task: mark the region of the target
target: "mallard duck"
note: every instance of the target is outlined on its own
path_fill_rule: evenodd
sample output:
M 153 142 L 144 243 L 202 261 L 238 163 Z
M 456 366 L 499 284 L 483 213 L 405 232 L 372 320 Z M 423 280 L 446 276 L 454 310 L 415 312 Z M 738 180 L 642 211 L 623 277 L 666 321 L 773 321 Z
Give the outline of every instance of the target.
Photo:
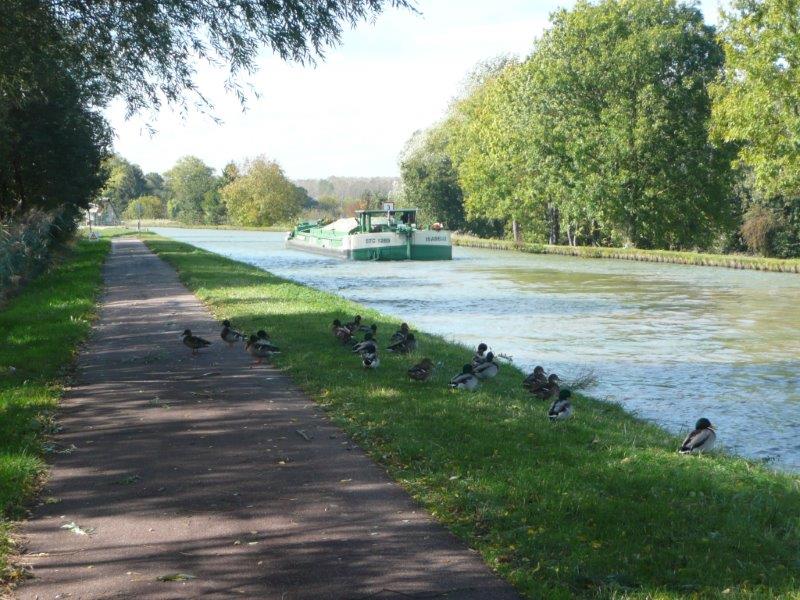
M 531 386 L 531 393 L 536 397 L 542 400 L 547 400 L 551 398 L 556 398 L 560 392 L 560 388 L 558 383 L 560 380 L 557 374 L 551 374 L 544 383 Z
M 376 335 L 377 331 L 377 325 L 375 324 L 374 323 L 368 326 L 367 325 L 362 323 L 358 328 L 357 331 L 367 333 L 365 332 L 370 332 L 374 335 Z
M 280 352 L 280 349 L 272 343 L 268 334 L 265 330 L 259 330 L 256 334 L 256 339 L 255 344 L 264 350 L 272 354 Z
M 335 319 L 332 324 L 332 331 L 334 335 L 338 340 L 344 344 L 348 343 L 352 337 L 352 332 L 346 327 L 342 325 L 340 319 Z
M 475 390 L 479 384 L 479 380 L 473 373 L 473 369 L 471 364 L 465 364 L 460 374 L 452 378 L 450 382 L 450 387 L 458 389 Z
M 473 365 L 473 374 L 479 379 L 489 379 L 495 377 L 499 370 L 499 365 L 493 361 L 495 355 L 491 352 L 488 352 L 485 356 L 485 360 L 477 365 Z
M 486 358 L 485 353 L 488 347 L 485 343 L 480 343 L 477 348 L 476 352 L 473 357 L 471 363 L 473 368 L 480 364 L 484 362 Z
M 695 429 L 685 439 L 679 451 L 684 454 L 695 453 L 700 453 L 711 450 L 715 444 L 716 440 L 716 433 L 714 427 L 708 418 L 701 418 L 696 422 Z
M 417 343 L 415 337 L 412 333 L 410 333 L 403 339 L 391 344 L 387 348 L 387 350 L 394 353 L 405 354 L 414 352 L 417 347 Z
M 362 364 L 365 369 L 374 369 L 379 366 L 380 362 L 377 352 L 372 353 L 362 353 Z
M 231 347 L 232 347 L 234 343 L 242 341 L 246 339 L 244 335 L 240 332 L 232 329 L 230 320 L 225 319 L 222 323 L 223 327 L 220 334 L 221 338 Z
M 554 400 L 548 411 L 548 417 L 551 421 L 564 420 L 570 417 L 574 411 L 570 400 L 569 399 L 572 395 L 570 390 L 565 389 L 559 391 L 557 399 Z
M 191 353 L 193 356 L 198 354 L 198 350 L 204 347 L 211 345 L 211 343 L 203 338 L 192 335 L 191 330 L 187 329 L 182 334 L 182 342 L 193 351 Z
M 351 333 L 355 333 L 360 327 L 362 318 L 360 315 L 356 315 L 352 321 L 344 325 Z
M 392 335 L 390 339 L 390 344 L 392 344 L 405 339 L 410 332 L 409 325 L 408 327 L 407 323 L 402 323 L 399 330 Z
M 539 387 L 547 382 L 547 377 L 544 368 L 541 366 L 536 366 L 531 374 L 524 379 L 522 384 L 523 388 L 533 392 L 534 385 Z
M 373 340 L 371 331 L 365 334 L 365 338 L 363 342 L 358 343 L 353 346 L 353 353 L 358 353 L 363 355 L 368 354 L 377 354 L 377 350 L 378 350 L 376 342 Z
M 410 378 L 417 381 L 427 381 L 433 373 L 434 367 L 433 362 L 427 358 L 423 358 L 420 362 L 408 369 L 407 373 Z
M 275 353 L 267 345 L 260 343 L 258 337 L 255 335 L 251 335 L 246 344 L 246 351 L 257 360 L 250 365 L 251 369 L 254 366 L 262 363 L 264 358 L 269 358 Z

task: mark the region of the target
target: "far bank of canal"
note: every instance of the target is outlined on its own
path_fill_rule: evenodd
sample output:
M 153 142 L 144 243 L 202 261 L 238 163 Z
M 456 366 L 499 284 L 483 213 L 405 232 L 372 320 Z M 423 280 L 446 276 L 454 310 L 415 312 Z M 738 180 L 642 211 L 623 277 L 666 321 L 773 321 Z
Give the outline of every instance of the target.
M 454 261 L 378 263 L 349 262 L 283 249 L 283 233 L 250 231 L 155 228 L 156 233 L 266 269 L 274 274 L 340 295 L 412 322 L 417 327 L 472 346 L 484 340 L 497 352 L 508 354 L 524 369 L 539 363 L 568 377 L 588 368 L 595 371 L 600 383 L 588 393 L 619 402 L 628 409 L 675 432 L 687 430 L 698 416 L 707 415 L 718 425 L 721 442 L 732 451 L 754 458 L 774 460 L 778 467 L 800 472 L 800 278 L 796 275 L 665 264 L 524 254 L 454 247 Z

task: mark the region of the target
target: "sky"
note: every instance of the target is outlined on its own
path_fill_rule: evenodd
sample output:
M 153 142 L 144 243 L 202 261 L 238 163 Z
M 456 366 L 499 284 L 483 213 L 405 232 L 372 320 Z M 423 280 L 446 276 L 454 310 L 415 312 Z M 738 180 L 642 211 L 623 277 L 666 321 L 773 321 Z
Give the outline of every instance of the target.
M 238 162 L 261 155 L 278 161 L 290 178 L 320 178 L 330 176 L 397 176 L 399 154 L 412 133 L 441 119 L 467 73 L 481 60 L 505 54 L 524 56 L 548 24 L 550 13 L 560 7 L 568 8 L 575 2 L 551 0 L 416 0 L 419 13 L 389 8 L 373 22 L 362 23 L 344 33 L 341 44 L 327 51 L 325 60 L 312 67 L 286 63 L 264 51 L 260 56 L 258 73 L 244 80 L 258 91 L 259 97 L 250 96 L 245 111 L 235 96 L 223 90 L 226 71 L 203 63 L 197 65 L 197 84 L 214 106 L 211 114 L 222 122 L 217 124 L 209 115 L 194 110 L 184 115 L 168 108 L 125 119 L 125 106 L 115 101 L 105 113 L 115 131 L 114 150 L 147 171 L 165 172 L 182 156 L 195 155 L 219 171 L 229 161 Z M 718 0 L 702 0 L 699 4 L 708 22 L 717 22 Z

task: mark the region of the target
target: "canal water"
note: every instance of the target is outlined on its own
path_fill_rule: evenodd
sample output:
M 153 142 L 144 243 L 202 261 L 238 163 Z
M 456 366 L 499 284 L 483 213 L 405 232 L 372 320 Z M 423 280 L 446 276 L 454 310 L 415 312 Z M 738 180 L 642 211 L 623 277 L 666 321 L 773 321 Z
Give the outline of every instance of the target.
M 350 262 L 283 248 L 283 233 L 155 228 L 158 233 L 262 268 L 275 274 L 337 294 L 411 322 L 416 327 L 471 346 L 485 341 L 497 353 L 508 354 L 525 371 L 538 363 L 568 379 L 592 369 L 599 382 L 586 393 L 619 402 L 629 410 L 678 434 L 690 430 L 698 416 L 708 416 L 718 427 L 718 442 L 730 451 L 771 462 L 775 467 L 800 473 L 800 279 L 799 275 L 614 260 L 586 259 L 454 247 L 454 261 L 430 262 Z

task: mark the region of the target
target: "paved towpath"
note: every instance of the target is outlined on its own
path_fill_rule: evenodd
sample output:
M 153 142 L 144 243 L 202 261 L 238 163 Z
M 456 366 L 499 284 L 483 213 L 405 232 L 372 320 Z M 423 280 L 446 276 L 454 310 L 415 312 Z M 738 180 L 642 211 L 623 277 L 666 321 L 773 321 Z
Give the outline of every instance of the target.
M 105 270 L 106 289 L 99 321 L 79 361 L 77 384 L 63 399 L 54 465 L 42 501 L 22 530 L 28 553 L 23 557 L 35 576 L 16 591 L 18 599 L 103 599 L 236 598 L 291 600 L 437 598 L 464 600 L 509 600 L 519 598 L 510 587 L 491 574 L 480 558 L 436 523 L 354 445 L 280 372 L 267 366 L 250 370 L 243 349 L 229 350 L 218 337 L 218 326 L 204 307 L 178 280 L 175 272 L 136 240 L 116 240 Z M 212 347 L 193 359 L 178 338 L 185 327 L 213 341 Z M 158 578 L 178 573 L 192 576 L 184 581 L 162 581 Z M 73 523 L 88 535 L 64 528 Z

